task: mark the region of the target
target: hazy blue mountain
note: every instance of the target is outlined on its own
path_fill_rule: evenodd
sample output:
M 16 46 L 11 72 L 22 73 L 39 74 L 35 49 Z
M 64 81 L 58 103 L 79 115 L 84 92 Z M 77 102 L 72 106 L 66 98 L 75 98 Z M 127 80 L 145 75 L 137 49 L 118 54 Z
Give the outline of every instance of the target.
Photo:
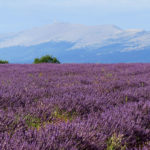
M 150 32 L 142 30 L 133 30 L 135 29 L 125 30 L 121 29 L 113 25 L 109 25 L 89 26 L 72 24 L 64 23 L 56 23 L 44 27 L 36 28 L 30 30 L 17 33 L 13 33 L 4 35 L 0 35 L 0 59 L 7 60 L 12 63 L 33 63 L 34 58 L 42 56 L 48 54 L 55 56 L 63 63 L 108 63 L 131 62 L 150 62 L 150 56 L 149 58 L 150 50 Z

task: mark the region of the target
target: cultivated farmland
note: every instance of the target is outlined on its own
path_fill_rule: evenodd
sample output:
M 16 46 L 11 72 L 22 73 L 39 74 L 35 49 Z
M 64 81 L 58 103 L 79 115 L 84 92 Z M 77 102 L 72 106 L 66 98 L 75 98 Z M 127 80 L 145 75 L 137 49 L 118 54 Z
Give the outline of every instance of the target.
M 0 150 L 139 150 L 150 150 L 150 64 L 67 64 L 48 64 L 26 65 L 5 64 L 0 66 Z

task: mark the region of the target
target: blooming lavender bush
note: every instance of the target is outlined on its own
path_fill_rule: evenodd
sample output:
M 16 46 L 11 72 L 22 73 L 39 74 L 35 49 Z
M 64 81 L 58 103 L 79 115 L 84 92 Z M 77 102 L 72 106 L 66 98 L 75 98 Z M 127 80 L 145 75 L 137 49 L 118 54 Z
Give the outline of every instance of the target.
M 0 150 L 122 150 L 150 150 L 150 64 L 115 64 L 111 65 L 101 64 L 56 64 L 18 65 L 7 64 L 3 65 L 0 65 Z

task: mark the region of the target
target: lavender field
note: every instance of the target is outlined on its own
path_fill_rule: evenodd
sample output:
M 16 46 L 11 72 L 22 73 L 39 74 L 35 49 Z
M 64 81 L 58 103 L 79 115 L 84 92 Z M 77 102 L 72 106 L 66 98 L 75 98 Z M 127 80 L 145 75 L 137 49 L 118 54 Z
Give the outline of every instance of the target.
M 0 150 L 139 150 L 150 150 L 150 64 L 98 64 L 49 64 L 27 65 L 9 65 L 0 65 Z

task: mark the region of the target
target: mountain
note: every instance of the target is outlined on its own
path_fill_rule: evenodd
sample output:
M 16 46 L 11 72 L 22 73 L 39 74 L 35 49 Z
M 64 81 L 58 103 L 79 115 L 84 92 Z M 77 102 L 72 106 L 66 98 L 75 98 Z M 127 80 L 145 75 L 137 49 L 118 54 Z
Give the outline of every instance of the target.
M 134 29 L 124 30 L 114 25 L 105 25 L 89 26 L 77 24 L 61 23 L 56 23 L 42 27 L 35 28 L 17 33 L 13 33 L 0 35 L 0 59 L 4 59 L 7 60 L 11 63 L 33 63 L 34 58 L 42 56 L 48 54 L 55 56 L 63 63 L 108 63 L 131 62 L 150 62 L 150 56 L 149 58 L 150 50 L 150 32 L 138 29 Z

